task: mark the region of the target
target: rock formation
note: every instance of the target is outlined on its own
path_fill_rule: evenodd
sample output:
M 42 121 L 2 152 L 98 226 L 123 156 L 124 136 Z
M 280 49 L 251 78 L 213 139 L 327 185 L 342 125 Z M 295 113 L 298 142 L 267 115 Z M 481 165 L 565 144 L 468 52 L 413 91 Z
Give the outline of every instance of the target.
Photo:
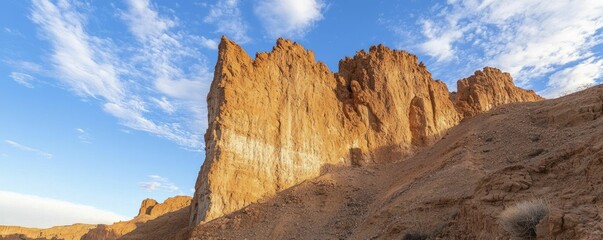
M 418 62 L 417 57 L 404 51 L 392 50 L 382 45 L 371 47 L 369 52 L 360 51 L 353 57 L 340 60 L 338 73 L 332 73 L 323 63 L 315 61 L 314 53 L 289 40 L 279 39 L 270 53 L 258 53 L 254 60 L 237 44 L 223 37 L 220 45 L 214 77 L 208 97 L 209 126 L 205 135 L 206 158 L 198 177 L 191 212 L 190 223 L 195 224 L 208 221 L 241 208 L 262 198 L 270 196 L 305 180 L 319 176 L 330 165 L 360 165 L 372 162 L 391 162 L 411 153 L 413 148 L 431 145 L 448 129 L 456 124 L 463 118 L 505 103 L 539 100 L 536 94 L 515 87 L 509 75 L 489 67 L 466 79 L 459 81 L 459 94 L 453 98 L 443 82 L 434 80 L 423 64 Z
M 108 240 L 122 238 L 122 236 L 126 235 L 145 225 L 146 223 L 151 222 L 169 213 L 176 212 L 182 209 L 189 207 L 191 202 L 191 197 L 185 196 L 177 196 L 166 199 L 163 203 L 157 203 L 157 201 L 152 199 L 146 199 L 142 202 L 138 215 L 131 220 L 118 222 L 111 225 L 106 225 L 102 224 L 92 229 L 82 236 L 80 240 L 92 240 L 101 239 Z
M 192 231 L 190 240 L 211 239 L 603 239 L 603 117 L 603 85 L 561 98 L 537 102 L 510 104 L 495 108 L 487 113 L 468 118 L 449 130 L 441 140 L 400 161 L 332 171 L 301 183 L 266 199 L 205 224 L 198 225 Z M 528 234 L 522 236 L 508 232 L 500 225 L 510 225 L 526 227 Z M 530 221 L 540 209 L 549 209 L 548 214 L 538 222 Z M 524 201 L 538 203 L 525 208 L 516 208 L 515 203 Z M 505 218 L 503 212 L 517 212 L 517 218 Z
M 0 239 L 54 239 L 77 240 L 91 240 L 134 239 L 181 239 L 178 231 L 170 228 L 175 227 L 184 231 L 188 223 L 188 217 L 190 216 L 189 207 L 191 203 L 191 197 L 187 196 L 176 196 L 166 199 L 163 203 L 159 203 L 155 200 L 151 199 L 146 199 L 142 201 L 138 215 L 131 220 L 127 221 L 121 221 L 110 225 L 100 224 L 75 224 L 67 226 L 59 226 L 46 229 L 30 228 L 11 226 L 0 226 Z M 167 233 L 170 237 L 164 237 Z M 139 237 L 143 233 L 144 237 Z
M 476 71 L 474 75 L 458 81 L 457 84 L 458 90 L 456 104 L 460 110 L 466 117 L 475 115 L 481 112 L 487 111 L 496 106 L 513 102 L 526 102 L 542 100 L 543 99 L 532 90 L 527 91 L 517 87 L 513 84 L 513 80 L 509 73 L 504 73 L 497 69 L 489 67 L 485 67 L 482 71 Z
M 148 198 L 144 200 L 143 200 L 140 207 L 139 212 L 137 216 L 148 215 L 150 215 L 152 208 L 158 204 L 156 200 Z
M 0 226 L 0 239 L 14 240 L 17 239 L 53 239 L 76 240 L 80 240 L 80 237 L 93 228 L 97 225 L 89 224 L 72 224 L 74 225 L 62 226 L 57 226 L 45 229 L 35 228 L 31 228 L 12 226 Z

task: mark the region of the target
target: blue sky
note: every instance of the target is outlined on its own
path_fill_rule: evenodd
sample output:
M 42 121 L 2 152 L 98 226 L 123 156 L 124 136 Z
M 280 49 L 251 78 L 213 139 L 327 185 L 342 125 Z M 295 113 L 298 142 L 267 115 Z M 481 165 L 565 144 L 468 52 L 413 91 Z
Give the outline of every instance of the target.
M 252 56 L 259 51 L 269 51 L 279 36 L 293 39 L 316 53 L 316 57 L 336 72 L 339 59 L 378 43 L 417 54 L 436 78 L 447 83 L 451 91 L 456 90 L 456 81 L 487 65 L 512 73 L 518 85 L 535 90 L 546 97 L 554 97 L 600 82 L 603 75 L 603 1 L 492 0 L 404 1 L 262 0 L 171 1 L 155 0 L 78 1 L 72 0 L 0 0 L 0 147 L 0 225 L 17 225 L 45 227 L 76 222 L 110 222 L 134 216 L 142 199 L 150 197 L 160 200 L 179 194 L 191 195 L 198 171 L 203 161 L 203 134 L 207 125 L 205 99 L 212 77 L 220 35 L 225 35 L 242 45 Z

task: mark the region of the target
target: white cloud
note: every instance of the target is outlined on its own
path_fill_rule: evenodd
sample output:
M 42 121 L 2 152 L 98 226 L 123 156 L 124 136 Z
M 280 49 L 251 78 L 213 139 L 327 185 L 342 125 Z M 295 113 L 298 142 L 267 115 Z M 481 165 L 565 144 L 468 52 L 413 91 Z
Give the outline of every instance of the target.
M 201 43 L 201 45 L 209 49 L 216 50 L 218 49 L 218 45 L 219 43 L 217 40 L 213 39 L 209 39 L 202 36 L 199 40 Z
M 254 10 L 255 14 L 259 17 L 263 24 L 265 29 L 271 37 L 303 37 L 314 25 L 317 22 L 323 18 L 322 12 L 325 7 L 326 6 L 322 0 L 261 0 L 257 2 Z
M 161 37 L 165 31 L 175 26 L 176 24 L 175 20 L 160 17 L 158 13 L 151 8 L 149 0 L 127 0 L 130 7 L 128 14 L 123 15 L 129 23 L 130 21 L 129 28 L 138 39 L 152 39 L 176 42 L 176 40 L 167 35 L 165 39 L 161 39 Z
M 40 73 L 44 72 L 44 68 L 40 65 L 36 63 L 28 61 L 7 59 L 3 60 L 3 62 L 12 67 L 22 72 L 36 73 Z
M 75 130 L 77 134 L 78 139 L 83 143 L 91 143 L 91 139 L 92 139 L 91 135 L 85 130 L 81 128 L 76 128 Z
M 86 16 L 78 12 L 77 5 L 65 0 L 55 4 L 47 0 L 34 0 L 31 18 L 41 29 L 44 35 L 52 44 L 52 61 L 56 71 L 53 75 L 79 96 L 86 98 L 93 98 L 102 103 L 103 110 L 119 119 L 120 123 L 135 130 L 145 131 L 168 139 L 186 148 L 196 149 L 201 148 L 202 142 L 201 132 L 206 125 L 205 116 L 196 109 L 203 109 L 201 105 L 211 79 L 211 73 L 205 65 L 204 58 L 190 42 L 197 37 L 183 32 L 172 31 L 178 24 L 178 20 L 160 16 L 158 12 L 153 9 L 148 0 L 128 0 L 129 10 L 121 15 L 140 44 L 120 46 L 114 45 L 111 39 L 96 37 L 85 30 Z M 172 113 L 168 119 L 155 112 L 156 108 L 165 111 L 171 105 Z M 163 96 L 161 105 L 152 99 L 158 99 Z M 192 66 L 187 69 L 180 67 L 189 65 L 193 62 Z M 179 64 L 184 60 L 189 64 Z
M 153 129 L 164 134 L 167 138 L 184 143 L 190 142 L 195 144 L 182 144 L 190 148 L 198 148 L 201 142 L 202 131 L 207 127 L 205 111 L 198 111 L 203 108 L 203 101 L 209 89 L 209 85 L 213 77 L 213 73 L 206 66 L 204 57 L 193 43 L 206 38 L 196 36 L 183 31 L 178 31 L 174 28 L 179 25 L 174 21 L 163 17 L 145 0 L 130 0 L 130 9 L 124 16 L 130 29 L 144 47 L 139 51 L 143 58 L 137 62 L 149 69 L 145 74 L 153 77 L 153 88 L 160 93 L 167 95 L 160 98 L 150 97 L 151 101 L 161 110 L 171 115 L 182 108 L 180 121 L 189 126 L 182 126 L 178 123 L 150 126 L 145 120 L 135 116 L 129 116 L 119 113 L 129 119 L 130 124 L 142 124 L 138 127 Z M 105 108 L 115 112 L 119 106 L 106 104 Z M 180 66 L 194 63 L 189 68 L 185 69 Z M 158 26 L 155 28 L 148 28 L 148 25 Z M 200 45 L 207 47 L 205 42 Z M 185 132 L 184 128 L 192 130 Z M 138 20 L 144 17 L 144 21 Z
M 454 52 L 452 44 L 460 38 L 462 37 L 462 31 L 447 31 L 447 29 L 443 29 L 435 26 L 434 22 L 427 20 L 423 20 L 422 27 L 423 34 L 427 37 L 427 41 L 419 45 L 419 47 L 422 51 L 431 56 L 436 58 L 440 61 L 450 60 L 453 56 Z
M 62 225 L 68 225 L 76 223 L 101 224 L 108 224 L 122 220 L 127 220 L 128 218 L 109 211 L 98 209 L 94 207 L 65 201 L 18 193 L 5 191 L 0 191 L 0 225 L 16 225 L 26 227 L 49 228 L 47 227 Z
M 603 60 L 596 60 L 594 58 L 590 58 L 574 66 L 566 68 L 557 72 L 550 76 L 547 86 L 547 88 L 542 94 L 546 97 L 551 98 L 581 90 L 585 87 L 596 85 L 596 80 L 603 78 Z
M 173 114 L 176 110 L 175 106 L 165 97 L 163 97 L 160 99 L 159 99 L 152 97 L 151 100 L 155 103 L 165 112 L 169 114 Z
M 216 28 L 216 33 L 226 34 L 230 38 L 241 44 L 247 43 L 252 40 L 247 33 L 248 26 L 244 20 L 238 5 L 240 1 L 236 0 L 218 0 L 216 3 L 211 5 L 209 13 L 204 19 L 205 23 L 213 24 Z
M 23 73 L 17 72 L 11 72 L 9 76 L 16 82 L 19 84 L 28 88 L 32 88 L 34 87 L 32 83 L 32 82 L 34 79 L 31 75 Z
M 37 154 L 48 159 L 51 159 L 53 156 L 53 154 L 48 153 L 44 151 L 34 148 L 21 144 L 11 140 L 4 140 L 5 143 L 13 147 L 23 151 L 30 152 Z
M 483 65 L 492 65 L 512 74 L 520 86 L 528 87 L 538 79 L 554 73 L 564 68 L 569 64 L 585 62 L 593 55 L 592 48 L 603 41 L 600 32 L 603 25 L 603 1 L 593 0 L 576 1 L 568 0 L 551 1 L 543 0 L 528 0 L 524 1 L 506 0 L 495 1 L 487 0 L 455 0 L 436 7 L 417 21 L 423 38 L 415 42 L 417 50 L 434 58 L 436 62 L 434 68 L 455 73 L 451 77 L 462 77 Z M 549 86 L 566 87 L 551 83 Z
M 170 193 L 178 191 L 179 189 L 176 185 L 167 178 L 156 175 L 150 175 L 148 176 L 149 180 L 140 184 L 142 188 L 150 192 L 157 191 L 162 191 Z
M 34 22 L 43 28 L 44 32 L 53 45 L 52 59 L 58 71 L 63 76 L 59 79 L 63 81 L 74 91 L 81 96 L 101 97 L 111 102 L 121 101 L 125 95 L 125 88 L 118 78 L 118 69 L 113 64 L 114 60 L 110 53 L 104 51 L 104 45 L 108 44 L 105 40 L 86 35 L 82 22 L 84 17 L 77 13 L 67 1 L 62 1 L 58 6 L 46 0 L 33 1 L 33 11 L 31 17 Z

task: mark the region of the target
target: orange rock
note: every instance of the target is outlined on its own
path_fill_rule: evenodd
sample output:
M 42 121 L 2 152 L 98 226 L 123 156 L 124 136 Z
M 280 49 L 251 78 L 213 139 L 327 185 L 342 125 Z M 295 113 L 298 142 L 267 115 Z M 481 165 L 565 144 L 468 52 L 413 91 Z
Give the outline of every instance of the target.
M 262 198 L 271 196 L 305 180 L 316 177 L 331 165 L 360 165 L 371 162 L 389 162 L 398 160 L 411 153 L 414 147 L 428 146 L 438 140 L 446 130 L 459 123 L 462 118 L 510 102 L 539 100 L 538 96 L 515 87 L 510 76 L 492 68 L 487 68 L 468 79 L 459 81 L 458 102 L 454 102 L 445 84 L 435 80 L 416 56 L 403 51 L 393 50 L 381 45 L 371 47 L 368 52 L 360 51 L 352 58 L 345 58 L 339 62 L 339 73 L 333 73 L 322 63 L 314 60 L 314 53 L 289 40 L 279 39 L 270 53 L 258 53 L 254 60 L 237 44 L 223 37 L 219 46 L 218 60 L 208 98 L 209 125 L 205 135 L 206 157 L 196 184 L 190 220 L 193 225 L 211 220 L 240 209 Z
M 475 74 L 467 78 L 457 81 L 458 92 L 456 104 L 465 117 L 473 116 L 479 113 L 487 111 L 496 106 L 516 102 L 525 102 L 538 101 L 544 99 L 531 90 L 525 90 L 515 86 L 512 78 L 509 73 L 505 73 L 496 68 L 486 67 L 481 71 L 476 71 Z
M 140 207 L 139 212 L 137 216 L 148 215 L 150 215 L 150 213 L 154 206 L 158 204 L 156 200 L 148 198 L 144 200 L 143 200 Z

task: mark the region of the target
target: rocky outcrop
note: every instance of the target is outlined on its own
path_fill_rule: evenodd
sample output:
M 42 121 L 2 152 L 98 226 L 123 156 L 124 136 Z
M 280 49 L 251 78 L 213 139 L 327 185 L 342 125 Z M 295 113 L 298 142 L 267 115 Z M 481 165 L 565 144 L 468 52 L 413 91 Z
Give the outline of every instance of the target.
M 358 139 L 361 150 L 372 155 L 370 161 L 389 161 L 398 159 L 409 150 L 409 145 L 424 146 L 429 144 L 439 137 L 442 132 L 455 125 L 461 120 L 453 104 L 449 99 L 449 93 L 445 84 L 440 81 L 434 81 L 424 65 L 418 61 L 416 56 L 403 51 L 392 50 L 382 45 L 370 47 L 370 52 L 360 51 L 352 58 L 345 58 L 339 62 L 339 71 L 338 75 L 342 81 L 338 94 L 339 98 L 343 103 L 343 110 L 348 121 L 354 125 L 350 134 Z
M 143 200 L 140 207 L 139 212 L 137 216 L 148 215 L 150 215 L 152 208 L 158 204 L 156 200 L 148 198 L 144 200 Z
M 515 86 L 511 74 L 502 72 L 498 69 L 489 67 L 485 67 L 482 71 L 477 71 L 471 76 L 467 78 L 459 80 L 457 83 L 458 90 L 456 104 L 465 117 L 473 116 L 479 113 L 487 111 L 496 106 L 514 102 L 525 102 L 538 101 L 544 99 L 531 90 L 525 90 Z
M 190 206 L 191 202 L 191 197 L 187 196 L 176 196 L 167 199 L 162 203 L 157 203 L 157 201 L 153 199 L 146 199 L 141 203 L 141 207 L 138 215 L 131 220 L 127 221 L 122 221 L 109 225 L 102 224 L 92 229 L 82 236 L 80 240 L 95 240 L 99 239 L 108 240 L 117 239 L 132 232 L 148 223 L 172 213 L 177 212 Z M 168 221 L 171 219 L 167 218 L 162 221 Z
M 314 53 L 289 40 L 279 39 L 270 53 L 258 53 L 254 60 L 237 44 L 223 37 L 221 41 L 213 80 L 208 97 L 209 126 L 205 135 L 206 157 L 198 177 L 191 209 L 190 223 L 195 224 L 208 221 L 241 208 L 262 198 L 270 196 L 305 180 L 319 176 L 324 170 L 333 165 L 359 165 L 375 162 L 389 162 L 401 159 L 415 148 L 432 144 L 448 129 L 458 123 L 463 117 L 508 102 L 537 100 L 526 96 L 514 86 L 509 76 L 505 83 L 497 83 L 500 77 L 488 68 L 481 74 L 459 82 L 464 84 L 457 97 L 452 98 L 444 82 L 434 80 L 423 64 L 413 55 L 403 51 L 393 50 L 381 45 L 370 48 L 368 52 L 360 51 L 353 57 L 340 60 L 338 73 L 333 73 L 322 63 L 314 60 Z M 497 96 L 499 90 L 517 90 L 517 95 Z
M 0 239 L 6 239 L 10 240 L 17 239 L 54 239 L 75 240 L 79 240 L 81 236 L 97 225 L 90 224 L 72 224 L 74 225 L 62 226 L 57 226 L 45 229 L 33 228 L 20 227 L 14 226 L 0 226 Z

